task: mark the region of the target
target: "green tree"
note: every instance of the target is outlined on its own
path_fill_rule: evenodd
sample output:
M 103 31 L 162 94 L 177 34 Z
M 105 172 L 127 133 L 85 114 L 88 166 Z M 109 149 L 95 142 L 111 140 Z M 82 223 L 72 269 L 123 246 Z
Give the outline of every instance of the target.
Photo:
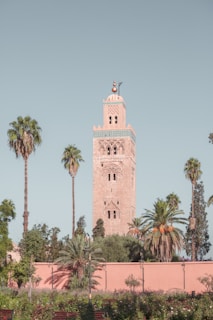
M 95 226 L 92 231 L 93 231 L 93 235 L 92 236 L 94 240 L 100 237 L 103 238 L 104 238 L 105 234 L 104 222 L 103 219 L 99 218 L 97 221 Z
M 85 216 L 81 216 L 77 222 L 77 227 L 74 234 L 75 234 L 75 236 L 78 234 L 86 236 L 84 235 L 86 235 L 85 228 L 86 227 Z
M 132 273 L 131 276 L 130 274 L 126 280 L 125 279 L 125 284 L 129 287 L 132 292 L 134 292 L 136 287 L 140 286 L 140 281 L 136 279 L 133 275 Z
M 98 243 L 97 244 L 100 248 L 102 252 L 104 260 L 108 262 L 136 262 L 140 261 L 141 257 L 141 253 L 143 254 L 144 260 L 148 258 L 148 253 L 144 250 L 143 246 L 143 242 L 139 239 L 136 238 L 131 235 L 124 235 L 112 234 L 114 235 L 110 235 L 103 237 L 98 237 L 94 239 L 94 243 Z
M 32 266 L 31 259 L 27 258 L 23 258 L 25 259 L 21 259 L 20 262 L 13 264 L 12 269 L 12 277 L 17 284 L 19 289 L 23 286 L 29 281 L 30 277 L 32 277 L 35 272 L 35 268 Z
M 67 240 L 66 245 L 63 250 L 60 251 L 60 255 L 55 262 L 60 264 L 62 268 L 68 269 L 72 271 L 71 282 L 74 281 L 76 282 L 76 287 L 82 287 L 85 280 L 85 275 L 89 272 L 91 278 L 92 274 L 97 267 L 100 262 L 103 261 L 102 254 L 100 249 L 95 242 L 91 243 L 90 240 L 83 235 L 77 234 L 77 235 Z M 89 271 L 88 270 L 89 267 Z
M 59 256 L 59 252 L 63 249 L 63 241 L 59 239 L 58 240 L 58 235 L 60 231 L 60 229 L 56 227 L 54 227 L 50 229 L 48 244 L 49 245 L 48 258 L 47 256 L 48 262 L 52 262 L 56 260 Z
M 9 237 L 8 223 L 13 219 L 15 219 L 16 216 L 15 207 L 14 203 L 10 200 L 6 199 L 4 199 L 1 204 L 0 207 L 0 265 L 1 267 L 6 265 L 7 261 L 6 259 L 7 255 L 7 251 L 11 250 L 12 248 L 12 241 Z
M 174 210 L 170 208 L 168 202 L 158 198 L 154 205 L 154 210 L 147 210 L 142 216 L 144 225 L 146 226 L 145 249 L 150 251 L 159 261 L 171 261 L 174 254 L 175 254 L 176 250 L 180 251 L 183 246 L 183 231 L 174 225 L 181 224 L 186 224 L 186 219 L 182 216 L 184 211 L 178 210 Z
M 19 245 L 22 258 L 26 258 L 30 259 L 32 255 L 34 257 L 34 261 L 39 262 L 52 262 L 59 256 L 59 252 L 63 246 L 63 242 L 60 240 L 58 240 L 58 234 L 60 230 L 59 228 L 55 228 L 49 229 L 46 224 L 40 224 L 32 226 L 34 227 L 26 233 L 24 238 L 20 241 Z
M 199 180 L 202 174 L 201 168 L 201 164 L 198 160 L 194 158 L 190 158 L 186 163 L 184 167 L 184 169 L 185 177 L 190 180 L 192 187 L 192 197 L 191 208 L 190 219 L 189 217 L 190 223 L 189 228 L 190 228 L 192 232 L 191 233 L 192 238 L 191 241 L 192 248 L 191 251 L 191 260 L 194 261 L 195 261 L 196 250 L 195 247 L 195 242 L 194 235 L 196 227 L 196 222 L 194 206 L 195 206 L 194 201 L 195 203 L 194 196 L 194 192 L 197 181 Z
M 192 231 L 193 233 L 194 231 L 195 251 L 195 260 L 203 260 L 204 256 L 209 252 L 211 245 L 210 241 L 209 243 L 208 225 L 206 209 L 206 204 L 204 198 L 204 186 L 202 180 L 201 182 L 196 184 L 194 191 L 194 198 L 195 206 L 194 206 L 196 222 L 196 229 L 193 231 L 188 226 L 186 231 L 185 238 L 185 248 L 187 255 L 191 255 L 191 251 L 192 247 L 191 245 L 192 237 Z
M 28 227 L 28 218 L 29 214 L 28 209 L 28 160 L 31 153 L 36 150 L 36 146 L 40 145 L 42 140 L 40 135 L 41 129 L 39 126 L 37 121 L 28 116 L 24 118 L 20 116 L 14 121 L 9 124 L 11 128 L 7 132 L 9 140 L 9 144 L 10 148 L 14 151 L 17 157 L 22 156 L 24 160 L 24 167 L 25 165 L 24 174 L 24 212 L 23 216 L 24 218 L 23 227 L 24 231 L 23 234 L 27 233 Z
M 212 194 L 209 198 L 207 203 L 209 207 L 212 203 L 213 205 L 213 196 Z M 212 143 L 213 145 L 213 133 L 210 133 L 209 136 L 209 143 Z
M 74 186 L 75 188 L 75 183 L 74 183 L 77 172 L 80 165 L 80 162 L 84 161 L 81 155 L 81 153 L 79 149 L 74 145 L 68 145 L 68 147 L 66 147 L 63 153 L 62 160 L 61 160 L 64 165 L 64 168 L 67 169 L 72 178 L 72 236 L 74 236 L 75 228 L 75 191 Z
M 48 242 L 43 238 L 42 233 L 38 229 L 34 227 L 33 229 L 26 232 L 24 238 L 22 239 L 21 240 L 19 244 L 21 256 L 22 258 L 26 258 L 30 259 L 32 255 L 33 257 L 35 262 L 43 262 L 47 261 L 48 249 Z
M 130 253 L 129 248 L 126 241 L 127 237 L 126 236 L 122 236 L 116 234 L 110 235 L 109 235 L 103 238 L 98 238 L 94 241 L 97 242 L 103 253 L 103 258 L 108 262 L 126 262 L 130 261 L 129 254 Z

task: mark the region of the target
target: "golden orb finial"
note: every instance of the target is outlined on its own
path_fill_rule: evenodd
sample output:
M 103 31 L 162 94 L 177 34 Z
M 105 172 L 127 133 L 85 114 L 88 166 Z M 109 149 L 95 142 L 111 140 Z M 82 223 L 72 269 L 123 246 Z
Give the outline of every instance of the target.
M 117 92 L 117 86 L 116 81 L 113 81 L 113 86 L 112 91 L 113 93 Z

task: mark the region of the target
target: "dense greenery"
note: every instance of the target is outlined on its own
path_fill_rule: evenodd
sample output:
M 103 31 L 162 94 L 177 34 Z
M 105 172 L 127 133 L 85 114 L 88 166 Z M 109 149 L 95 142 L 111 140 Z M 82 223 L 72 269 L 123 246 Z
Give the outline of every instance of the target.
M 93 232 L 92 236 L 94 240 L 97 238 L 102 237 L 102 239 L 105 235 L 104 221 L 100 218 L 101 219 L 98 219 L 94 228 L 93 227 Z
M 20 249 L 21 257 L 31 259 L 29 258 L 33 257 L 33 261 L 38 262 L 53 262 L 59 256 L 59 252 L 63 246 L 63 241 L 58 239 L 58 234 L 61 230 L 58 228 L 53 228 L 49 229 L 49 228 L 46 224 L 34 225 L 32 229 L 25 233 L 24 238 L 20 241 L 19 245 Z
M 195 249 L 195 260 L 203 260 L 204 256 L 209 252 L 211 244 L 209 240 L 208 227 L 207 214 L 205 210 L 206 208 L 206 203 L 204 199 L 204 186 L 202 180 L 201 182 L 196 184 L 195 186 L 194 195 L 194 214 L 196 221 L 196 226 L 195 230 L 191 230 L 189 226 L 187 226 L 187 228 L 185 236 L 185 249 L 188 256 L 192 255 L 191 254 L 192 244 L 191 245 L 192 239 L 192 234 L 194 235 Z
M 0 308 L 14 309 L 14 320 L 51 320 L 53 312 L 58 310 L 71 311 L 77 311 L 79 315 L 77 319 L 95 320 L 92 311 L 89 315 L 89 310 L 103 310 L 105 315 L 105 319 L 112 320 L 142 320 L 146 319 L 153 320 L 181 320 L 185 319 L 192 320 L 209 320 L 213 319 L 213 294 L 206 294 L 193 296 L 182 293 L 170 294 L 164 294 L 161 292 L 155 293 L 149 292 L 142 294 L 137 294 L 133 292 L 116 292 L 112 294 L 93 294 L 91 304 L 89 304 L 87 293 L 82 293 L 76 292 L 74 293 L 50 291 L 39 292 L 33 292 L 31 301 L 29 303 L 28 292 L 24 291 L 17 292 L 11 291 L 0 291 Z
M 196 249 L 195 236 L 196 226 L 195 207 L 195 187 L 202 174 L 201 168 L 201 164 L 198 159 L 192 158 L 190 158 L 186 163 L 184 167 L 184 170 L 186 178 L 190 180 L 192 187 L 192 196 L 191 209 L 189 221 L 189 227 L 191 231 L 191 260 L 194 261 L 196 260 Z
M 141 241 L 130 236 L 121 236 L 114 234 L 116 235 L 107 236 L 104 238 L 101 237 L 96 239 L 95 242 L 99 244 L 98 245 L 102 251 L 103 255 L 103 259 L 104 258 L 106 262 L 128 262 L 139 261 L 140 259 L 140 253 L 142 250 L 142 245 Z
M 11 220 L 15 218 L 16 214 L 15 210 L 15 206 L 13 202 L 10 200 L 6 199 L 5 198 L 0 205 L 0 267 L 2 267 L 7 264 L 7 252 L 11 250 L 12 248 L 12 241 L 9 237 L 9 234 L 8 225 Z

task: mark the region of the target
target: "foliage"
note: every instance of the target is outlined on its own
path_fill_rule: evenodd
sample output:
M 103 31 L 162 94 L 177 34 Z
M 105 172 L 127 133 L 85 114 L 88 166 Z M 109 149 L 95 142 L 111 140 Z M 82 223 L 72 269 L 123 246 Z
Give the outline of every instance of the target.
M 29 280 L 30 276 L 31 278 L 35 271 L 35 269 L 32 265 L 32 261 L 30 259 L 24 258 L 26 259 L 19 260 L 21 261 L 12 265 L 12 276 L 13 280 L 17 283 L 18 287 L 19 288 L 20 288 L 26 284 Z
M 120 236 L 116 234 L 115 235 L 111 235 L 107 236 L 104 238 L 99 238 L 95 239 L 94 243 L 98 243 L 98 245 L 101 249 L 103 254 L 103 258 L 108 262 L 126 262 L 130 261 L 130 257 L 129 256 L 130 252 L 127 241 L 127 237 L 125 236 Z M 133 240 L 129 236 L 129 241 Z
M 77 227 L 74 233 L 75 236 L 79 234 L 80 235 L 84 235 L 84 236 L 86 235 L 85 228 L 86 227 L 85 216 L 81 216 L 77 222 Z
M 104 238 L 105 234 L 104 222 L 103 219 L 99 218 L 101 219 L 98 219 L 95 226 L 92 231 L 93 231 L 93 235 L 92 236 L 94 240 L 100 237 Z
M 198 160 L 194 158 L 190 158 L 186 163 L 184 167 L 184 169 L 185 177 L 190 180 L 192 187 L 192 195 L 191 210 L 189 220 L 189 228 L 191 231 L 191 257 L 192 261 L 196 261 L 196 254 L 195 239 L 195 235 L 194 235 L 196 227 L 195 208 L 195 197 L 194 195 L 195 191 L 195 187 L 202 174 L 201 168 L 201 164 Z
M 51 262 L 55 260 L 59 256 L 59 252 L 63 246 L 63 242 L 58 239 L 58 234 L 60 231 L 60 229 L 55 227 L 50 230 L 46 224 L 39 224 L 34 226 L 31 230 L 25 233 L 24 238 L 19 242 L 20 252 L 23 259 L 25 257 L 29 259 L 33 256 L 35 262 Z
M 166 197 L 166 201 L 168 204 L 170 210 L 172 211 L 177 210 L 179 209 L 179 205 L 181 202 L 178 196 L 179 195 L 174 194 L 176 193 L 172 193 L 170 194 Z
M 130 274 L 126 280 L 125 279 L 125 284 L 129 287 L 131 291 L 134 291 L 136 287 L 138 287 L 140 285 L 140 281 L 135 278 L 134 277 L 132 273 L 131 276 Z
M 196 226 L 195 230 L 191 230 L 189 226 L 187 227 L 185 237 L 185 248 L 187 255 L 191 255 L 192 243 L 192 236 L 194 237 L 195 249 L 195 259 L 198 260 L 203 260 L 203 257 L 209 252 L 211 245 L 209 241 L 208 227 L 207 214 L 205 210 L 206 208 L 206 204 L 204 198 L 204 186 L 202 180 L 201 182 L 196 184 L 195 186 L 194 193 L 194 216 L 196 220 Z
M 133 218 L 131 223 L 128 223 L 129 229 L 128 234 L 131 235 L 136 238 L 139 239 L 141 238 L 141 229 L 143 224 L 142 219 L 142 217 L 135 217 L 137 218 Z
M 81 287 L 85 287 L 88 283 L 88 278 L 92 279 L 92 275 L 98 266 L 100 262 L 103 262 L 102 253 L 96 242 L 91 243 L 90 240 L 83 235 L 78 234 L 72 238 L 68 240 L 64 249 L 60 251 L 60 255 L 58 259 L 55 259 L 57 263 L 61 264 L 61 269 L 65 268 L 71 270 L 72 272 L 70 280 L 70 285 L 72 288 Z
M 11 263 L 9 263 L 9 264 L 1 266 L 0 269 L 0 287 L 7 287 L 10 276 L 8 275 L 10 275 L 10 271 Z
M 213 275 L 211 274 L 206 274 L 205 276 L 201 277 L 199 277 L 199 281 L 205 286 L 207 292 L 213 292 Z
M 0 205 L 0 267 L 4 267 L 7 263 L 7 252 L 11 250 L 12 248 L 12 241 L 9 237 L 8 223 L 13 219 L 14 219 L 16 215 L 14 203 L 10 200 L 6 199 L 4 199 Z
M 179 224 L 186 224 L 186 219 L 182 216 L 184 211 L 177 210 L 170 206 L 168 202 L 158 198 L 154 205 L 154 211 L 148 210 L 142 215 L 143 221 L 146 231 L 145 236 L 145 240 L 144 244 L 146 249 L 151 251 L 152 255 L 156 257 L 157 260 L 162 261 L 171 261 L 174 254 L 175 254 L 176 250 L 180 251 L 183 246 L 183 232 L 174 225 Z
M 63 153 L 62 160 L 61 160 L 64 164 L 64 168 L 67 169 L 72 177 L 75 177 L 79 167 L 80 163 L 84 161 L 81 155 L 81 153 L 79 149 L 74 145 L 68 145 L 65 149 Z
M 94 319 L 94 310 L 100 310 L 104 311 L 106 318 L 112 320 L 137 320 L 148 319 L 152 320 L 156 319 L 161 320 L 179 320 L 183 319 L 194 320 L 209 320 L 213 319 L 213 297 L 211 294 L 197 295 L 193 297 L 185 293 L 168 295 L 161 292 L 146 292 L 142 295 L 131 292 L 98 293 L 92 295 L 91 303 L 89 303 L 87 293 L 47 291 L 38 292 L 33 289 L 31 304 L 29 301 L 28 296 L 26 291 L 22 291 L 14 293 L 14 291 L 0 292 L 0 308 L 14 309 L 14 320 L 52 320 L 53 311 L 60 310 L 78 312 L 79 319 Z
M 27 159 L 32 152 L 35 151 L 35 147 L 41 144 L 41 134 L 40 136 L 41 129 L 38 125 L 37 121 L 28 116 L 24 118 L 20 116 L 19 116 L 16 121 L 14 121 L 9 124 L 11 128 L 7 132 L 9 140 L 9 145 L 11 149 L 13 149 L 17 157 L 21 155 L 23 159 Z

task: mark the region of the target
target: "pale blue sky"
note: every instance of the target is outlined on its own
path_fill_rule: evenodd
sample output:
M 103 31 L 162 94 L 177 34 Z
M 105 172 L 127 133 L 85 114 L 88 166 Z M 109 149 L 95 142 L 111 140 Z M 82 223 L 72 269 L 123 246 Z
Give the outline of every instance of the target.
M 1 178 L 0 201 L 6 198 L 13 200 L 17 211 L 17 217 L 10 227 L 10 235 L 16 242 L 20 240 L 23 231 L 24 187 L 24 164 L 22 159 L 17 160 L 7 144 L 7 132 L 10 122 L 21 116 L 29 115 L 38 121 L 42 129 L 43 143 L 29 159 L 29 228 L 38 223 L 46 223 L 50 228 L 57 226 L 61 229 L 60 238 L 71 233 L 71 179 L 61 163 L 61 157 L 65 147 L 69 144 L 76 144 L 86 162 L 81 164 L 76 180 L 76 220 L 82 215 L 86 216 L 87 230 L 91 234 L 92 224 L 92 125 L 102 125 L 102 101 L 110 94 L 113 80 L 122 81 L 121 94 L 125 98 L 127 109 L 127 122 L 135 128 L 137 141 L 137 217 L 146 209 L 152 209 L 157 198 L 164 198 L 171 192 L 177 193 L 182 202 L 181 207 L 188 218 L 191 199 L 191 183 L 185 179 L 183 170 L 185 163 L 191 156 L 200 160 L 203 172 L 202 179 L 204 183 L 206 201 L 213 192 L 213 146 L 208 141 L 208 135 L 213 129 L 213 1 L 180 0 L 176 1 L 152 0 L 117 1 L 107 0 L 76 1 L 68 0 L 7 1 L 0 0 L 0 37 L 1 41 L 0 60 L 0 104 L 1 108 L 0 127 Z M 213 207 L 207 208 L 211 241 L 213 245 Z M 209 255 L 213 258 L 213 249 Z

